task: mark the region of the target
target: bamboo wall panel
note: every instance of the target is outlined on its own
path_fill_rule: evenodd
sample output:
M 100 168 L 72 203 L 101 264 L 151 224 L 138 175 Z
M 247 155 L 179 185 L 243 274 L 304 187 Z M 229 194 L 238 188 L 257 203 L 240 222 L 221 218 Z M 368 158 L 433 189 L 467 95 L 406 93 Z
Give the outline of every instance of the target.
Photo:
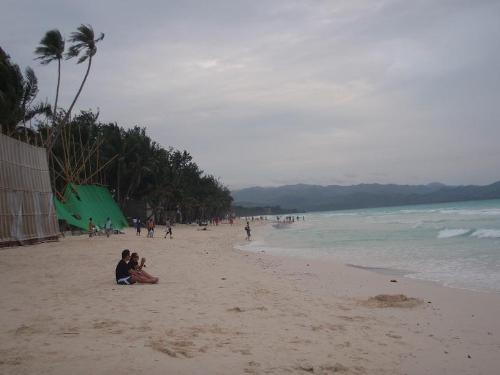
M 60 233 L 53 203 L 53 196 L 50 183 L 50 178 L 45 149 L 28 144 L 0 134 L 0 245 L 19 243 L 55 237 Z

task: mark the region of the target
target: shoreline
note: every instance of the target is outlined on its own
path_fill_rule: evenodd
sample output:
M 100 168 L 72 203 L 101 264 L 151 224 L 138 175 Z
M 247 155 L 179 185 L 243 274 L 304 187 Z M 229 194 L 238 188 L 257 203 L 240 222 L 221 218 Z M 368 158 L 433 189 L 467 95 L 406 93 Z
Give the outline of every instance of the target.
M 406 339 L 405 345 L 414 347 L 409 353 L 400 353 L 400 373 L 409 374 L 435 373 L 466 374 L 476 373 L 485 374 L 496 374 L 500 365 L 500 361 L 494 353 L 500 350 L 499 332 L 497 318 L 500 313 L 500 295 L 496 291 L 474 290 L 444 285 L 438 282 L 413 278 L 402 275 L 397 276 L 380 272 L 364 267 L 352 266 L 331 258 L 319 257 L 276 255 L 266 251 L 256 252 L 249 250 L 236 249 L 237 251 L 250 252 L 262 258 L 267 258 L 272 267 L 280 267 L 282 272 L 300 282 L 304 291 L 317 297 L 324 297 L 333 291 L 327 292 L 329 285 L 336 285 L 334 295 L 345 301 L 356 301 L 357 306 L 376 295 L 402 295 L 422 301 L 420 305 L 410 309 L 400 308 L 376 309 L 371 311 L 372 317 L 379 319 L 391 319 L 397 322 L 390 335 Z M 491 342 L 488 349 L 481 353 L 488 345 L 478 344 L 483 340 L 494 336 L 498 337 Z M 473 356 L 482 356 L 482 362 L 468 367 Z M 462 356 L 456 355 L 461 350 Z M 412 328 L 413 334 L 408 335 Z M 396 279 L 396 284 L 390 281 Z M 421 336 L 426 332 L 426 337 Z
M 329 254 L 321 253 L 317 254 L 295 253 L 291 252 L 284 254 L 281 252 L 288 249 L 285 247 L 271 247 L 265 243 L 262 233 L 257 236 L 253 236 L 253 243 L 259 243 L 259 246 L 266 250 L 258 250 L 246 246 L 252 246 L 252 243 L 247 242 L 242 244 L 236 244 L 235 248 L 239 250 L 258 253 L 263 252 L 272 256 L 281 257 L 297 258 L 311 261 L 315 260 L 319 260 L 341 264 L 354 269 L 358 269 L 388 276 L 401 277 L 418 282 L 428 283 L 442 287 L 481 293 L 492 294 L 500 296 L 500 289 L 481 288 L 477 287 L 451 284 L 441 280 L 433 280 L 426 278 L 418 277 L 419 271 L 408 270 L 408 269 L 393 268 L 381 266 L 369 266 L 350 263 L 343 259 L 336 258 L 334 254 Z M 271 225 L 273 223 L 264 221 L 258 224 L 260 228 L 264 227 L 266 231 L 272 230 Z M 291 250 L 298 250 L 297 247 Z M 305 251 L 305 248 L 300 249 Z
M 3 302 L 0 307 L 0 372 L 7 374 L 87 374 L 92 362 L 92 373 L 130 372 L 158 374 L 291 374 L 416 374 L 429 373 L 472 374 L 496 374 L 499 367 L 500 331 L 497 323 L 500 307 L 498 296 L 432 285 L 408 278 L 397 278 L 398 283 L 391 283 L 389 276 L 318 259 L 308 260 L 240 250 L 233 246 L 245 244 L 243 222 L 233 226 L 225 224 L 199 232 L 195 226 L 174 226 L 174 239 L 136 237 L 131 229 L 122 235 L 92 238 L 81 236 L 62 239 L 58 242 L 1 250 L 0 269 L 8 284 L 0 293 Z M 158 285 L 117 286 L 114 281 L 114 268 L 123 247 L 147 257 L 148 272 L 161 278 Z M 406 300 L 376 299 L 378 295 L 400 295 L 406 295 Z

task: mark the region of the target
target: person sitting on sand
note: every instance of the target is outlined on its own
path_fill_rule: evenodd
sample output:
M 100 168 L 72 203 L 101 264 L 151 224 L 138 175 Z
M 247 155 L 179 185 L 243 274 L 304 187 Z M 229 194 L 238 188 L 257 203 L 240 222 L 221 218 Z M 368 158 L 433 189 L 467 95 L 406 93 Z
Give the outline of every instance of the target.
M 142 269 L 145 267 L 145 263 L 146 259 L 144 257 L 141 259 L 141 263 L 139 265 L 139 257 L 138 253 L 134 252 L 133 254 L 132 252 L 131 258 L 129 262 L 130 270 L 130 274 L 139 280 L 149 280 L 153 283 L 154 283 L 158 282 L 158 278 L 152 276 Z M 138 281 L 141 282 L 143 281 Z
M 117 284 L 122 285 L 130 285 L 135 283 L 137 281 L 129 273 L 130 267 L 128 263 L 130 260 L 130 250 L 126 249 L 122 251 L 122 259 L 118 263 L 115 270 L 116 276 L 116 280 Z
M 129 261 L 131 260 L 130 251 L 126 249 L 122 251 L 122 259 L 118 263 L 115 270 L 116 276 L 116 280 L 117 284 L 122 285 L 129 285 L 133 284 L 137 282 L 142 283 L 149 283 L 153 284 L 158 282 L 158 278 L 152 278 L 142 277 L 139 275 L 131 273 L 131 265 Z

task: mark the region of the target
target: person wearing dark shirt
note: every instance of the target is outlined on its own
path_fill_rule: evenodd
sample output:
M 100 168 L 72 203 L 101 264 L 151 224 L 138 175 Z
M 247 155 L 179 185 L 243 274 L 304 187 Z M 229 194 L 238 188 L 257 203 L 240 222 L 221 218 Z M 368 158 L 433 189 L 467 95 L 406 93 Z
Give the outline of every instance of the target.
M 136 235 L 139 236 L 141 235 L 141 222 L 140 218 L 137 218 L 136 225 Z
M 165 233 L 166 231 L 164 238 L 167 238 L 167 235 L 169 235 L 171 240 L 173 238 L 172 229 L 172 227 L 170 219 L 167 219 L 166 222 L 165 229 Z
M 247 223 L 244 229 L 245 229 L 245 230 L 247 234 L 247 235 L 246 239 L 249 240 L 250 240 L 251 235 L 251 231 L 250 226 L 248 220 Z
M 126 262 L 131 260 L 129 249 L 122 250 L 122 259 L 118 263 L 116 267 L 116 280 L 117 284 L 122 285 L 130 285 L 135 283 L 136 281 L 130 273 L 130 264 Z
M 118 263 L 116 267 L 116 278 L 117 284 L 122 285 L 130 285 L 136 283 L 146 283 L 153 284 L 158 283 L 159 279 L 150 275 L 146 273 L 137 272 L 134 267 L 138 267 L 137 263 L 138 255 L 136 262 L 131 262 L 130 250 L 126 249 L 122 251 L 122 259 Z M 141 261 L 141 270 L 144 265 Z

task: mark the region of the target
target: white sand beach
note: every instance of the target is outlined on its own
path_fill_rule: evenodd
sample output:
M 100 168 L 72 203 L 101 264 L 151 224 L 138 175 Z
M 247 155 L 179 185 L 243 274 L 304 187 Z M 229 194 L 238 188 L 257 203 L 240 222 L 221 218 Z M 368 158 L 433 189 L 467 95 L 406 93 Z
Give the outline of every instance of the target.
M 59 241 L 31 246 L 2 249 L 0 253 L 0 270 L 3 280 L 0 309 L 0 374 L 6 374 L 307 374 L 498 374 L 500 370 L 500 294 L 455 289 L 398 277 L 384 275 L 321 260 L 277 257 L 262 253 L 249 253 L 233 249 L 235 244 L 244 242 L 243 224 L 231 226 L 224 224 L 201 231 L 195 226 L 175 226 L 173 239 L 136 237 L 132 230 L 110 238 L 79 236 L 63 238 Z M 147 258 L 147 271 L 161 279 L 158 285 L 117 286 L 114 279 L 115 266 L 124 247 Z M 399 300 L 375 295 L 405 295 Z

